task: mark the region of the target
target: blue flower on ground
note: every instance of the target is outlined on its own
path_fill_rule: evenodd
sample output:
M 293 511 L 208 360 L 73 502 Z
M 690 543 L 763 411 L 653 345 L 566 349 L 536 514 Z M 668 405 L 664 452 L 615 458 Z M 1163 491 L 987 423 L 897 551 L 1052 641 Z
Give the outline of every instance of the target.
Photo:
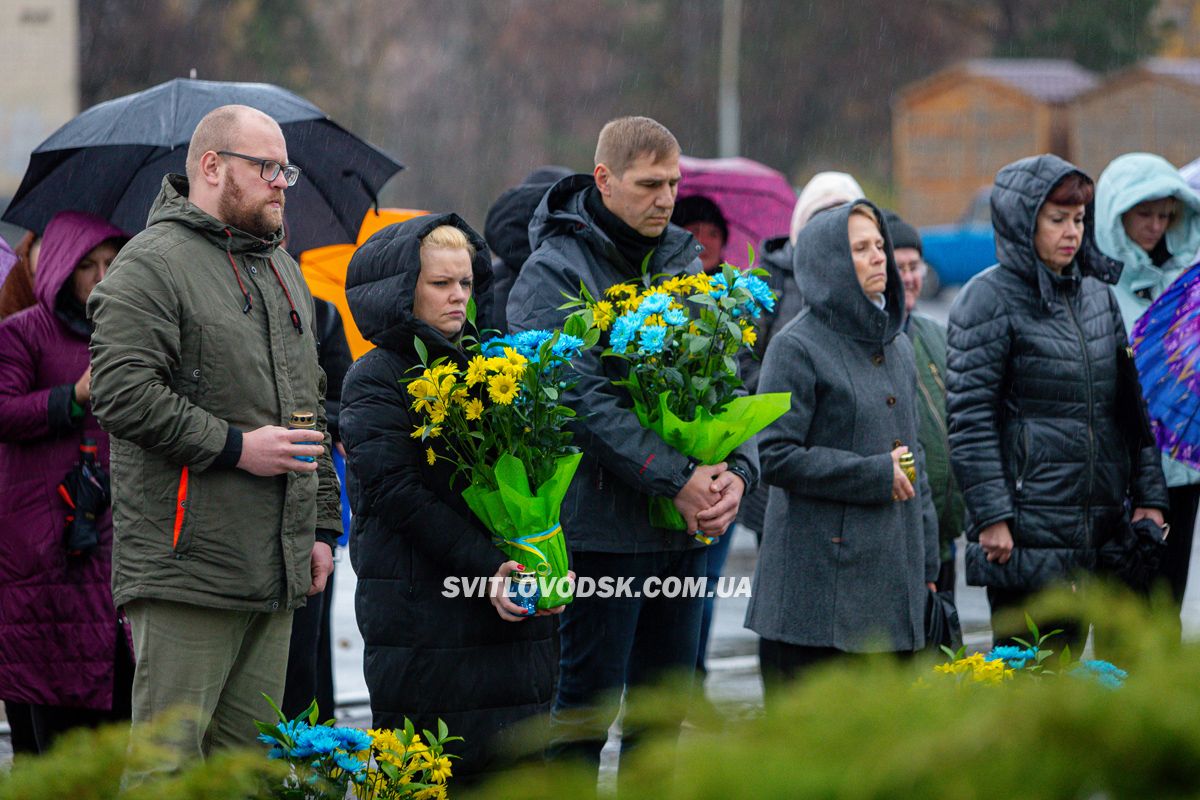
M 1115 689 L 1121 687 L 1128 676 L 1127 672 L 1106 661 L 1100 660 L 1082 660 L 1078 669 L 1071 672 L 1094 679 L 1106 687 Z
M 353 774 L 365 769 L 368 764 L 355 756 L 340 752 L 335 754 L 334 759 L 337 766 L 346 772 Z
M 640 302 L 637 310 L 643 317 L 664 312 L 669 307 L 670 301 L 670 297 L 663 293 L 654 293 L 644 297 Z
M 669 325 L 674 326 L 678 326 L 686 324 L 688 320 L 687 314 L 682 309 L 668 309 L 663 315 L 664 321 Z
M 1030 662 L 1036 662 L 1036 650 L 1014 646 L 996 646 L 985 656 L 985 660 L 996 660 L 1001 659 L 1005 661 L 1008 667 L 1015 669 L 1022 669 Z
M 614 322 L 610 335 L 610 345 L 616 353 L 625 353 L 631 341 L 637 332 L 641 324 L 641 320 L 636 315 L 630 314 L 624 314 Z
M 351 753 L 354 753 L 369 749 L 372 741 L 370 736 L 365 732 L 357 728 L 345 727 L 333 728 L 334 733 L 338 736 L 341 742 L 341 748 Z
M 341 744 L 341 738 L 329 726 L 318 726 L 302 733 L 297 740 L 298 745 L 306 746 L 313 754 L 328 754 L 338 749 Z
M 639 337 L 639 352 L 643 352 L 649 354 L 659 354 L 663 349 L 666 330 L 665 326 L 657 325 L 645 326 L 641 331 Z

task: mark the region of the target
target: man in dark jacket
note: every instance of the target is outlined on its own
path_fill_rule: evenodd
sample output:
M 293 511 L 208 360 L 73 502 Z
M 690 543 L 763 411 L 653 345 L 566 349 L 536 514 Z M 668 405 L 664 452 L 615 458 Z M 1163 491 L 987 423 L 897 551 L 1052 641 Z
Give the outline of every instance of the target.
M 926 469 L 937 513 L 940 566 L 937 583 L 938 591 L 953 594 L 955 585 L 954 540 L 961 534 L 964 512 L 963 499 L 950 467 L 949 444 L 946 414 L 946 328 L 935 320 L 915 311 L 928 267 L 923 260 L 922 243 L 918 231 L 893 212 L 884 213 L 892 236 L 895 259 L 905 291 L 906 317 L 905 330 L 912 343 L 916 358 L 919 419 L 920 423 L 919 441 L 925 451 Z
M 332 546 L 341 530 L 337 481 L 330 459 L 323 401 L 325 377 L 318 365 L 311 296 L 295 261 L 281 248 L 284 190 L 298 179 L 279 126 L 264 113 L 244 106 L 222 106 L 198 123 L 188 150 L 188 176 L 168 175 L 150 214 L 149 226 L 128 244 L 87 303 L 96 328 L 91 341 L 93 411 L 113 439 L 113 599 L 130 617 L 137 663 L 132 697 L 135 726 L 180 703 L 198 709 L 198 718 L 180 744 L 185 756 L 203 756 L 215 749 L 255 744 L 254 719 L 269 711 L 260 695 L 282 696 L 293 609 L 321 590 L 332 567 Z M 316 430 L 288 430 L 290 415 L 297 410 L 316 414 Z
M 492 261 L 494 306 L 494 318 L 492 322 L 499 331 L 506 332 L 508 328 L 505 310 L 511 289 L 522 266 L 531 253 L 529 224 L 546 191 L 557 181 L 573 173 L 566 168 L 558 166 L 542 166 L 527 175 L 520 184 L 503 192 L 489 210 L 485 222 L 484 233 L 485 239 L 494 256 Z
M 757 481 L 757 450 L 752 443 L 742 446 L 722 465 L 698 465 L 639 424 L 626 392 L 611 383 L 623 373 L 619 359 L 600 359 L 595 349 L 578 360 L 579 384 L 566 398 L 579 414 L 576 434 L 585 454 L 563 508 L 563 527 L 579 578 L 628 578 L 639 593 L 643 579 L 704 576 L 706 553 L 688 532 L 656 528 L 649 523 L 649 496 L 670 496 L 691 530 L 720 535 L 734 520 L 742 494 Z M 509 299 L 508 316 L 513 331 L 561 325 L 563 294 L 578 295 L 582 283 L 597 298 L 611 285 L 641 277 L 644 260 L 650 275 L 698 272 L 697 246 L 690 235 L 669 223 L 680 175 L 678 143 L 665 127 L 643 116 L 610 121 L 600 133 L 593 175 L 575 175 L 561 180 L 545 195 L 529 228 L 534 251 L 522 269 Z M 597 765 L 615 709 L 597 706 L 602 697 L 617 698 L 626 685 L 644 685 L 674 669 L 689 679 L 695 666 L 702 597 L 646 598 L 627 591 L 618 597 L 579 596 L 565 611 L 561 625 L 560 681 L 552 715 L 552 756 L 577 755 Z M 637 731 L 627 723 L 622 739 L 622 751 L 634 743 Z M 682 710 L 664 722 L 666 732 L 677 732 Z

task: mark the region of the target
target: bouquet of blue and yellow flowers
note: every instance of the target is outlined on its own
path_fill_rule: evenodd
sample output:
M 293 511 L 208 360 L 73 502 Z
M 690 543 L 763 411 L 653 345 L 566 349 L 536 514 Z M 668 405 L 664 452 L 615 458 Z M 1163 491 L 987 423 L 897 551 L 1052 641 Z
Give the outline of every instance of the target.
M 786 412 L 790 405 L 790 393 L 743 396 L 737 360 L 742 350 L 753 346 L 757 336 L 755 321 L 775 308 L 775 296 L 762 278 L 768 273 L 760 269 L 741 270 L 725 263 L 717 274 L 682 275 L 622 283 L 606 288 L 605 299 L 595 299 L 583 288 L 579 297 L 570 299 L 564 308 L 582 307 L 583 321 L 608 334 L 608 346 L 601 355 L 628 362 L 628 376 L 613 382 L 627 390 L 641 425 L 659 434 L 667 444 L 701 464 L 716 464 L 727 458 L 731 452 Z M 686 523 L 667 497 L 651 497 L 650 522 L 660 527 L 683 530 Z
M 576 317 L 567 324 L 574 332 L 531 330 L 510 337 L 463 341 L 469 360 L 465 368 L 443 358 L 427 364 L 427 349 L 417 340 L 417 349 L 422 361 L 422 374 L 408 382 L 407 390 L 422 421 L 411 434 L 427 444 L 427 456 L 431 466 L 439 459 L 449 460 L 466 485 L 463 500 L 491 532 L 497 546 L 511 558 L 535 570 L 542 579 L 538 609 L 554 608 L 570 602 L 566 545 L 559 521 L 562 502 L 582 456 L 565 425 L 575 412 L 560 402 L 561 395 L 576 382 L 569 365 L 580 350 L 593 345 L 599 336 Z
M 271 788 L 271 796 L 280 800 L 342 800 L 348 795 L 359 800 L 445 800 L 447 780 L 452 776 L 451 756 L 443 751 L 446 742 L 461 741 L 461 737 L 450 736 L 445 723 L 440 720 L 437 735 L 424 730 L 424 740 L 407 718 L 403 729 L 373 729 L 366 731 L 355 728 L 335 726 L 332 720 L 319 724 L 316 700 L 296 719 L 289 720 L 269 696 L 263 695 L 279 717 L 274 724 L 256 721 L 260 741 L 271 746 L 267 758 L 286 762 L 289 770 L 280 784 Z

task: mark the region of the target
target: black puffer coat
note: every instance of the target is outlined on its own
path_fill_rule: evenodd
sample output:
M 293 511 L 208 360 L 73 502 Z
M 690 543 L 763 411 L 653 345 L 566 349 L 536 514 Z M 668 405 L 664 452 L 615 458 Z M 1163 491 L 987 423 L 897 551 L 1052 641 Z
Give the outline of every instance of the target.
M 460 497 L 461 485 L 451 488 L 449 465 L 427 466 L 424 444 L 409 437 L 416 424 L 402 380 L 414 376 L 409 370 L 420 363 L 412 341 L 418 335 L 428 348 L 430 361 L 444 355 L 463 363 L 463 355 L 437 331 L 412 316 L 414 290 L 420 267 L 418 240 L 440 224 L 453 224 L 466 232 L 478 251 L 472 265 L 481 321 L 490 310 L 490 266 L 484 241 L 455 214 L 421 217 L 383 229 L 357 250 L 348 271 L 347 298 L 357 326 L 377 347 L 354 363 L 344 383 L 340 423 L 348 458 L 348 489 L 355 516 L 349 552 L 358 580 L 355 603 L 357 620 L 365 642 L 364 669 L 375 727 L 400 727 L 406 715 L 420 728 L 435 730 L 438 717 L 466 741 L 448 746 L 464 758 L 455 764 L 455 775 L 484 771 L 517 721 L 548 711 L 558 669 L 556 621 L 550 616 L 511 623 L 501 620 L 485 597 L 444 597 L 444 580 L 449 576 L 491 576 L 506 559 Z
M 964 493 L 967 509 L 967 580 L 973 584 L 1030 591 L 1095 565 L 1095 549 L 1127 523 L 1126 497 L 1136 506 L 1167 508 L 1167 495 L 1156 449 L 1141 438 L 1140 404 L 1123 403 L 1122 397 L 1139 397 L 1135 375 L 1119 370 L 1118 351 L 1128 342 L 1119 311 L 1108 284 L 1116 282 L 1122 265 L 1103 255 L 1094 245 L 1090 205 L 1082 244 L 1076 260 L 1060 277 L 1039 261 L 1033 248 L 1037 213 L 1056 184 L 1077 168 L 1057 157 L 1046 155 L 1017 161 L 998 172 L 991 200 L 999 264 L 972 279 L 959 294 L 950 312 L 947 387 L 952 468 Z M 1008 520 L 1014 539 L 1013 557 L 1005 566 L 987 562 L 977 539 L 982 528 Z

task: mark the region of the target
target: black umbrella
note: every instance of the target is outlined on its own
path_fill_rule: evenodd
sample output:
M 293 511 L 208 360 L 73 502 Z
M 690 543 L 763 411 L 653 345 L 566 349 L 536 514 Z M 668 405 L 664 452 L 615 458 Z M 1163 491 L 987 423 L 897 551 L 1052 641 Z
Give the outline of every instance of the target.
M 226 83 L 177 78 L 141 92 L 98 104 L 66 124 L 35 149 L 21 184 L 2 220 L 40 232 L 58 211 L 73 209 L 97 214 L 130 233 L 142 230 L 165 173 L 184 172 L 187 145 L 199 120 L 209 111 L 226 104 L 243 104 L 263 111 L 279 122 L 287 143 L 289 160 L 304 170 L 298 183 L 286 191 L 288 249 L 295 254 L 317 246 L 355 241 L 363 218 L 383 184 L 403 167 L 398 162 L 336 124 L 312 103 L 275 85 L 256 83 Z

